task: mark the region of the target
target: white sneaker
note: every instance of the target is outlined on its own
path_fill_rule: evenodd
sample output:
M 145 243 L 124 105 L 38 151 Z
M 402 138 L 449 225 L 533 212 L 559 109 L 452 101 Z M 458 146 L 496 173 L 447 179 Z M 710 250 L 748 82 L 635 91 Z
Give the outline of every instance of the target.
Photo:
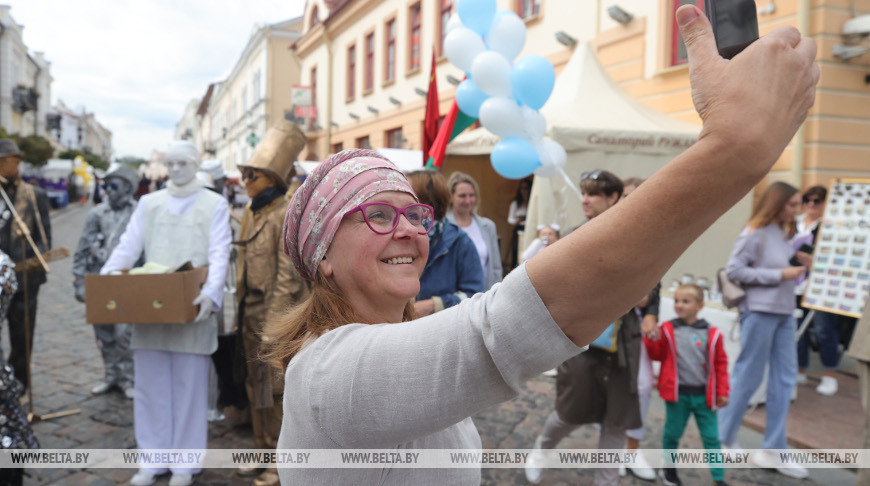
M 134 389 L 133 387 L 129 387 L 124 389 L 124 394 L 127 399 L 134 399 L 135 393 Z
M 721 452 L 727 457 L 733 460 L 738 456 L 742 456 L 744 454 L 744 450 L 742 448 L 738 443 L 735 442 L 730 444 L 721 443 Z
M 816 388 L 816 392 L 822 395 L 829 396 L 836 394 L 838 390 L 838 383 L 837 379 L 831 376 L 822 376 L 820 384 Z
M 108 383 L 103 382 L 96 386 L 91 389 L 91 393 L 95 395 L 100 395 L 106 393 L 113 385 L 109 383 Z
M 768 451 L 760 450 L 756 453 L 752 454 L 750 459 L 753 464 L 760 468 L 770 469 L 774 469 L 781 474 L 798 479 L 803 479 L 808 477 L 808 473 L 805 468 L 789 463 L 784 463 L 774 454 Z
M 194 476 L 191 474 L 172 474 L 169 482 L 169 486 L 189 486 L 193 484 L 194 480 Z
M 555 368 L 550 370 L 549 370 L 542 373 L 544 375 L 550 377 L 556 377 L 557 375 L 557 369 Z
M 808 378 L 806 374 L 804 373 L 798 373 L 797 376 L 796 381 L 796 385 L 806 385 L 808 382 Z
M 140 470 L 130 479 L 130 485 L 135 486 L 149 486 L 155 483 L 155 475 L 150 472 L 146 471 Z
M 656 477 L 656 473 L 646 460 L 643 454 L 640 450 L 636 450 L 637 455 L 634 464 L 626 466 L 627 470 L 640 479 L 650 481 L 655 481 Z
M 540 483 L 544 468 L 542 467 L 543 455 L 541 448 L 542 438 L 538 437 L 535 442 L 533 450 L 529 455 L 524 467 L 526 479 L 527 479 L 529 483 L 536 484 Z

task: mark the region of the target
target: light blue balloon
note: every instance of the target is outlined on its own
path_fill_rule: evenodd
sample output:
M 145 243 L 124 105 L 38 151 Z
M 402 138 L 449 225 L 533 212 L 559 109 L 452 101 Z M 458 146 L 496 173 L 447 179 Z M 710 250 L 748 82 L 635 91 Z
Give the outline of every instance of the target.
M 497 4 L 496 0 L 457 0 L 456 5 L 456 10 L 463 24 L 470 29 L 476 32 L 485 38 L 489 30 L 497 11 Z
M 531 143 L 524 139 L 515 137 L 510 137 L 502 140 L 496 144 L 491 153 L 491 162 L 495 171 L 502 176 L 509 179 L 518 179 L 526 177 L 532 174 L 540 165 L 539 157 L 535 148 Z
M 555 71 L 551 62 L 542 56 L 536 55 L 529 55 L 521 58 L 514 64 L 511 74 L 511 80 L 515 97 L 522 103 L 536 110 L 542 108 L 552 93 L 555 82 Z
M 466 79 L 459 84 L 456 93 L 456 102 L 462 112 L 467 115 L 474 118 L 479 118 L 479 113 L 481 105 L 490 97 L 480 89 L 471 79 Z

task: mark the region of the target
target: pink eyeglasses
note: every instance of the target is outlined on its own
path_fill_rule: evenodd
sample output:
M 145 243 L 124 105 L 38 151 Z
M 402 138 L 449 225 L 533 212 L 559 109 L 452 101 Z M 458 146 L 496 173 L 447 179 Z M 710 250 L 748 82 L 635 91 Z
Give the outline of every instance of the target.
M 362 212 L 364 220 L 370 229 L 377 234 L 385 235 L 391 233 L 397 228 L 400 215 L 404 214 L 407 220 L 417 228 L 418 234 L 427 234 L 434 227 L 434 210 L 431 206 L 423 204 L 413 204 L 400 208 L 387 203 L 379 202 L 369 202 L 360 205 L 345 213 L 344 217 L 357 212 Z

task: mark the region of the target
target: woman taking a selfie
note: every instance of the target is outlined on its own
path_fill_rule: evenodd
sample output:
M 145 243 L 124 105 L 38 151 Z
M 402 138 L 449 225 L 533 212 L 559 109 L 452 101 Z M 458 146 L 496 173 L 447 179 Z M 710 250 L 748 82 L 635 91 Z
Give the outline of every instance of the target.
M 278 445 L 279 449 L 341 449 L 345 448 L 430 449 L 481 448 L 481 442 L 470 415 L 515 396 L 525 381 L 577 354 L 619 316 L 639 301 L 697 236 L 761 180 L 791 138 L 813 102 L 818 69 L 813 63 L 816 48 L 793 28 L 777 29 L 729 63 L 718 58 L 708 22 L 696 7 L 683 6 L 676 17 L 689 46 L 690 65 L 704 74 L 693 79 L 693 96 L 705 122 L 701 140 L 661 170 L 623 202 L 550 247 L 506 277 L 500 285 L 441 312 L 415 320 L 410 302 L 419 290 L 419 277 L 429 252 L 427 231 L 433 226 L 432 208 L 420 205 L 401 171 L 374 151 L 346 150 L 319 164 L 293 196 L 284 224 L 284 248 L 303 277 L 313 281 L 312 296 L 267 328 L 272 361 L 285 368 L 284 420 Z M 385 468 L 280 469 L 283 484 L 480 484 L 480 469 Z M 748 79 L 768 79 L 766 83 L 745 90 Z M 741 121 L 741 130 L 728 129 L 735 119 Z M 639 228 L 630 232 L 618 231 L 623 227 Z

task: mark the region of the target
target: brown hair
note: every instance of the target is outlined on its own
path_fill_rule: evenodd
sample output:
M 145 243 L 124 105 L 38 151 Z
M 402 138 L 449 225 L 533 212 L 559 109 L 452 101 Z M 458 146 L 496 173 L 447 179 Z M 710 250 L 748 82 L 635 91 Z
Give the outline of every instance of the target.
M 349 302 L 332 281 L 317 273 L 314 280 L 311 295 L 304 301 L 286 311 L 282 316 L 266 323 L 263 333 L 263 342 L 260 359 L 282 370 L 286 369 L 287 365 L 307 341 L 316 339 L 325 333 L 349 323 L 360 322 Z M 416 317 L 410 300 L 403 311 L 403 322 L 412 320 Z
M 413 190 L 418 196 L 420 203 L 429 205 L 433 207 L 435 220 L 441 220 L 445 216 L 451 197 L 451 192 L 443 175 L 439 172 L 427 170 L 419 170 L 407 174 L 407 178 Z
M 583 194 L 587 194 L 591 196 L 602 195 L 609 197 L 613 194 L 617 194 L 617 199 L 621 198 L 623 193 L 623 182 L 614 174 L 605 170 L 595 170 L 581 175 L 580 188 Z
M 639 187 L 644 181 L 645 180 L 639 177 L 629 177 L 623 180 L 622 179 L 623 188 L 626 186 L 633 185 L 631 186 Z
M 827 189 L 823 186 L 817 185 L 809 188 L 803 193 L 802 197 L 802 201 L 805 205 L 811 196 L 817 196 L 821 199 L 821 203 L 824 203 L 827 196 Z
M 780 180 L 769 185 L 765 190 L 755 205 L 751 217 L 746 224 L 753 230 L 767 226 L 774 222 L 777 217 L 782 211 L 793 196 L 798 193 L 798 189 L 791 185 Z M 782 223 L 781 227 L 787 234 L 789 238 L 795 234 L 796 230 L 796 225 L 794 221 Z
M 455 171 L 450 176 L 446 182 L 452 197 L 455 193 L 455 188 L 458 183 L 468 183 L 473 187 L 477 201 L 476 207 L 479 203 L 480 199 L 481 201 L 480 189 L 476 180 L 469 175 L 463 172 Z M 452 207 L 452 198 L 450 204 Z
M 674 292 L 675 297 L 677 293 L 683 291 L 687 292 L 692 293 L 695 298 L 699 303 L 703 304 L 704 300 L 704 293 L 703 288 L 695 284 L 689 283 L 691 284 L 682 284 L 678 286 Z

